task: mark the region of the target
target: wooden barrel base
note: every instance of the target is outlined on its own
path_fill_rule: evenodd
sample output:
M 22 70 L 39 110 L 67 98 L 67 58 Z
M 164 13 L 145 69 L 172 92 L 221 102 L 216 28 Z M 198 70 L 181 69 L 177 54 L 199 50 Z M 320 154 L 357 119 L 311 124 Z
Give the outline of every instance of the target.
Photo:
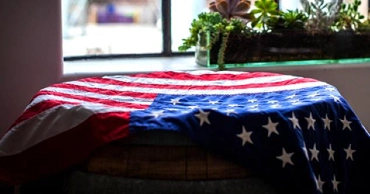
M 78 171 L 74 171 L 69 177 L 65 185 L 67 191 L 66 194 L 99 194 L 103 193 L 108 194 L 276 194 L 272 187 L 264 181 L 254 177 L 242 179 L 205 180 L 190 181 L 190 180 L 183 181 L 179 180 L 169 180 L 147 179 L 128 178 L 116 176 L 109 176 Z
M 175 180 L 203 180 L 226 179 L 246 178 L 252 176 L 250 171 L 232 162 L 208 152 L 198 146 L 188 145 L 177 145 L 173 146 L 165 145 L 140 145 L 110 144 L 97 150 L 87 161 L 84 166 L 85 172 L 107 175 L 118 176 L 130 178 L 168 179 Z

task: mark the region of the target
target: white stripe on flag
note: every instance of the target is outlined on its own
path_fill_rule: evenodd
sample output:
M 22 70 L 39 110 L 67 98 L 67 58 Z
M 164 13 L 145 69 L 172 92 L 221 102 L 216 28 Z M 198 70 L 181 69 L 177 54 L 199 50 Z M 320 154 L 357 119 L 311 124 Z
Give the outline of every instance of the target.
M 124 102 L 128 103 L 146 105 L 150 105 L 153 101 L 153 99 L 143 98 L 132 97 L 128 96 L 110 95 L 102 94 L 80 90 L 62 88 L 54 87 L 48 87 L 41 90 L 42 91 L 46 91 L 57 92 L 57 93 L 73 95 L 84 97 L 89 97 L 108 100 L 119 102 Z
M 44 94 L 46 95 L 40 95 L 33 99 L 32 102 L 29 103 L 25 109 L 26 110 L 43 101 L 48 100 L 63 101 L 73 103 L 80 103 L 84 102 L 82 100 L 74 99 L 58 96 L 53 95 L 49 94 Z
M 116 85 L 95 83 L 89 82 L 74 81 L 69 83 L 73 85 L 81 86 L 93 88 L 98 88 L 111 90 L 122 91 L 136 92 L 147 93 L 161 94 L 184 95 L 224 95 L 247 94 L 252 94 L 259 93 L 274 92 L 288 90 L 293 90 L 313 87 L 320 86 L 329 85 L 324 82 L 311 82 L 294 84 L 279 86 L 275 86 L 258 88 L 254 88 L 222 90 L 218 89 L 204 90 L 189 90 L 185 89 L 159 88 L 147 88 L 140 86 L 136 87 L 128 86 L 120 86 Z

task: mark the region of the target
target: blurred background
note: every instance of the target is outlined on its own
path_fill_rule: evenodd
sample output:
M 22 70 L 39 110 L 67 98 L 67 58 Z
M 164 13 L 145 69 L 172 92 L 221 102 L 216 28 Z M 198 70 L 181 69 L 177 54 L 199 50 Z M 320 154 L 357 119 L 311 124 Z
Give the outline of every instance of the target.
M 62 0 L 63 41 L 63 53 L 64 57 L 92 55 L 129 54 L 161 53 L 163 49 L 161 0 Z M 165 41 L 172 41 L 172 51 L 177 53 L 177 49 L 182 43 L 182 39 L 189 37 L 189 30 L 191 22 L 200 13 L 208 10 L 208 4 L 211 0 L 171 0 L 171 28 L 172 40 Z M 279 8 L 283 10 L 300 8 L 300 0 L 279 0 Z M 368 0 L 362 2 L 361 12 L 368 16 Z M 354 0 L 344 0 L 350 2 Z
M 162 34 L 161 11 L 161 0 L 62 0 L 63 40 L 63 56 L 76 56 L 94 54 L 129 54 L 152 53 L 161 53 L 163 41 Z M 182 39 L 189 35 L 189 29 L 191 21 L 201 12 L 206 10 L 207 6 L 207 0 L 184 0 L 186 1 L 172 0 L 171 5 L 172 13 L 171 17 L 172 33 L 172 50 L 176 51 L 178 46 L 182 43 Z

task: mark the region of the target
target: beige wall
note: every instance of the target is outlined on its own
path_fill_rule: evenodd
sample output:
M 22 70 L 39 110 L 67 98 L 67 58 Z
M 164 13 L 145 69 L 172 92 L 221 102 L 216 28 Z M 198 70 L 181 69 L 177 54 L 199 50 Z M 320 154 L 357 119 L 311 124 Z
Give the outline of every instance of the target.
M 58 81 L 62 74 L 61 38 L 60 5 L 60 0 L 1 0 L 0 3 L 0 137 L 26 106 L 34 93 L 41 88 Z

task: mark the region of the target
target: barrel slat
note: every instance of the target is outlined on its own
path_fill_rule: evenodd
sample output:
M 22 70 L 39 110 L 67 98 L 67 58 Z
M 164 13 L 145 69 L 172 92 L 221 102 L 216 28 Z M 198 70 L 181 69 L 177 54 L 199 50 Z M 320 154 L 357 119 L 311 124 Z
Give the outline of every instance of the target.
M 245 178 L 251 175 L 248 170 L 226 159 L 209 152 L 198 146 L 173 146 L 141 145 L 108 145 L 96 151 L 88 160 L 86 164 L 86 171 L 93 173 L 134 178 L 141 178 L 181 180 L 207 180 L 222 179 Z
M 246 169 L 220 156 L 208 152 L 207 155 L 207 175 L 208 175 L 207 179 L 223 179 L 238 178 L 242 178 L 247 176 L 250 175 L 249 171 Z
M 147 153 L 149 156 L 149 171 L 147 176 L 148 178 L 167 179 L 175 179 L 184 180 L 186 177 L 186 151 L 185 147 L 181 146 L 163 146 L 159 147 L 155 146 L 151 148 L 149 153 Z
M 206 154 L 205 150 L 199 148 L 199 147 L 190 146 L 186 148 L 186 179 L 189 180 L 207 179 L 207 167 Z
M 127 167 L 127 176 L 130 177 L 138 177 L 138 178 L 147 176 L 149 171 L 149 155 L 148 153 L 153 149 L 147 146 L 130 146 L 131 148 L 129 149 Z
M 88 160 L 86 165 L 87 171 L 92 172 L 98 172 L 104 174 L 120 176 L 125 176 L 127 175 L 127 171 L 128 151 L 129 147 L 109 146 L 110 147 L 105 147 L 96 151 Z

